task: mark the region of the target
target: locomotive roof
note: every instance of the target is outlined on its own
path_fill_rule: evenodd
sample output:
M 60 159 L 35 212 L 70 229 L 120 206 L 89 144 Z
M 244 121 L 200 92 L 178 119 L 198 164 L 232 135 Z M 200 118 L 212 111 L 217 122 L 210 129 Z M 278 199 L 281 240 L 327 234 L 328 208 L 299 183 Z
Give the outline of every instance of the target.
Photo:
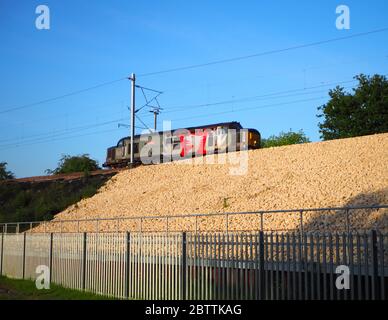
M 231 122 L 227 122 L 211 124 L 200 126 L 195 126 L 181 129 L 186 129 L 190 131 L 193 130 L 198 129 L 202 129 L 214 127 L 218 127 L 220 126 L 233 128 L 237 129 L 241 129 L 242 127 L 240 123 L 235 121 Z M 178 128 L 173 131 L 180 129 L 182 128 Z
M 235 129 L 241 129 L 243 128 L 240 123 L 236 121 L 231 121 L 233 122 L 226 122 L 211 124 L 206 125 L 189 127 L 183 128 L 172 129 L 171 131 L 175 131 L 181 129 L 187 129 L 185 130 L 191 131 L 197 129 L 203 129 L 217 127 L 221 126 L 230 128 Z M 120 139 L 119 142 L 123 140 L 130 139 L 130 136 L 128 136 Z M 166 132 L 170 132 L 168 131 L 156 131 L 158 132 L 154 132 L 160 134 Z M 134 138 L 136 138 L 140 137 L 139 133 L 138 135 L 135 135 Z

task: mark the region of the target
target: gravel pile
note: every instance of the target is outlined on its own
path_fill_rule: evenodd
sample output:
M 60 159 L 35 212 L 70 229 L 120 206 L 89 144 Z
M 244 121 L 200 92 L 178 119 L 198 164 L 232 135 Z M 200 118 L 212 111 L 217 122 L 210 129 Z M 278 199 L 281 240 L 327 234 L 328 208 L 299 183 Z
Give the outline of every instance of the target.
M 109 180 L 95 196 L 81 201 L 57 215 L 55 220 L 86 219 L 101 217 L 157 216 L 202 213 L 214 213 L 283 209 L 347 206 L 381 204 L 388 204 L 388 133 L 368 136 L 330 141 L 248 151 L 248 172 L 244 175 L 230 175 L 230 168 L 236 164 L 191 164 L 180 162 L 139 167 L 121 172 Z M 166 220 L 158 219 L 149 220 L 123 220 L 119 222 L 99 222 L 66 223 L 62 224 L 62 231 L 92 231 L 98 227 L 100 231 L 129 230 L 166 230 Z M 327 212 L 326 214 L 308 213 L 303 216 L 304 230 L 344 230 L 346 216 L 344 212 Z M 224 230 L 226 223 L 225 217 L 201 217 L 183 219 L 169 218 L 169 230 L 194 230 L 196 224 L 198 230 Z M 388 210 L 377 210 L 351 212 L 349 218 L 351 229 L 357 229 L 377 227 L 388 232 Z M 264 215 L 264 230 L 293 230 L 299 227 L 299 214 L 277 214 Z M 254 230 L 260 227 L 259 215 L 229 216 L 228 225 L 231 230 Z M 48 223 L 46 230 L 57 231 L 60 224 Z M 37 231 L 44 227 L 37 227 Z

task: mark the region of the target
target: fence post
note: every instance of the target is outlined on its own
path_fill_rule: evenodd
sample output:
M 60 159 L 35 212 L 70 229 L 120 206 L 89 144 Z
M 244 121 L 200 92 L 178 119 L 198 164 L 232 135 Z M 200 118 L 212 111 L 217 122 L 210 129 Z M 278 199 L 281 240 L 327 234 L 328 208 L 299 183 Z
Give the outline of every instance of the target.
M 186 258 L 187 260 L 186 247 L 187 241 L 186 236 L 186 232 L 183 232 L 182 235 L 182 261 L 181 280 L 181 285 L 182 283 L 181 290 L 181 296 L 182 300 L 186 300 L 186 286 L 187 288 L 186 279 Z
M 303 223 L 303 210 L 300 210 L 300 233 L 302 236 L 304 232 Z
M 26 233 L 24 233 L 23 236 L 23 260 L 22 264 L 23 262 L 22 269 L 22 279 L 25 279 L 25 274 L 26 258 Z
M 264 225 L 263 227 L 264 221 L 264 216 L 263 218 L 264 212 L 261 212 L 260 215 L 260 231 L 264 231 Z
M 349 209 L 347 209 L 345 210 L 346 218 L 346 231 L 349 236 L 350 230 L 350 226 L 349 213 Z
M 0 268 L 0 276 L 2 276 L 3 267 L 4 251 L 4 225 L 3 227 L 1 246 L 1 251 Z
M 53 267 L 52 269 L 53 253 L 53 234 L 51 231 L 50 235 L 50 239 L 49 254 L 49 283 L 51 284 L 52 279 L 52 275 Z
M 82 290 L 85 290 L 86 286 L 86 258 L 87 240 L 87 234 L 85 231 L 83 234 L 83 259 L 82 268 L 83 266 L 82 275 Z
M 371 233 L 371 241 L 372 241 L 371 245 L 372 265 L 372 277 L 371 282 L 372 296 L 372 300 L 375 300 L 379 298 L 378 281 L 378 261 L 377 240 L 377 234 L 376 230 L 372 230 Z
M 125 295 L 128 300 L 129 298 L 130 287 L 129 283 L 130 277 L 129 273 L 130 265 L 130 234 L 128 231 L 126 234 L 126 258 L 125 256 L 126 261 L 125 278 Z
M 265 286 L 264 281 L 264 232 L 260 230 L 259 235 L 259 253 L 258 258 L 259 262 L 258 266 L 259 272 L 259 282 L 257 290 L 259 290 L 258 294 L 259 300 L 263 300 L 264 298 L 264 290 Z

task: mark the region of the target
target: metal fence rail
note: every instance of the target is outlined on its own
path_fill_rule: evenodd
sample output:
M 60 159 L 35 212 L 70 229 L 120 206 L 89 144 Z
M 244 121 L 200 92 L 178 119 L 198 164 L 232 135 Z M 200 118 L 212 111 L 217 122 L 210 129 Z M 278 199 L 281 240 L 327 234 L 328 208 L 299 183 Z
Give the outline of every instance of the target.
M 387 300 L 388 291 L 388 235 L 373 231 L 366 233 L 267 233 L 263 232 L 199 233 L 72 233 L 64 234 L 46 233 L 0 234 L 0 274 L 15 278 L 36 279 L 36 269 L 40 264 L 49 267 L 51 281 L 62 286 L 122 299 L 246 299 L 277 300 L 281 299 L 300 300 L 320 299 L 329 300 L 356 299 L 360 300 L 379 299 Z M 339 276 L 335 269 L 341 265 L 349 268 L 349 289 L 339 290 L 336 284 Z
M 370 223 L 369 214 L 376 210 L 385 210 L 384 214 L 388 214 L 388 205 L 383 204 L 379 205 L 350 206 L 346 207 L 310 208 L 279 210 L 267 210 L 240 212 L 233 212 L 169 215 L 127 216 L 106 218 L 102 217 L 82 219 L 56 219 L 49 221 L 17 222 L 0 223 L 0 231 L 6 233 L 19 233 L 27 231 L 67 233 L 96 232 L 158 232 L 162 231 L 171 232 L 193 232 L 216 231 L 220 232 L 243 231 L 288 231 L 292 229 L 274 229 L 272 223 L 274 218 L 279 219 L 289 216 L 295 223 L 294 231 L 305 232 L 345 232 L 378 229 L 377 225 L 360 227 L 360 220 L 364 219 L 366 223 Z M 249 223 L 250 229 L 239 230 L 240 221 L 234 221 L 237 216 L 245 216 Z M 217 220 L 217 230 L 208 230 L 208 218 Z M 177 228 L 173 226 L 177 221 L 179 225 L 186 225 L 186 227 Z M 308 222 L 315 219 L 317 223 L 313 225 Z M 386 225 L 383 220 L 382 224 L 385 229 Z M 201 219 L 206 221 L 201 223 Z

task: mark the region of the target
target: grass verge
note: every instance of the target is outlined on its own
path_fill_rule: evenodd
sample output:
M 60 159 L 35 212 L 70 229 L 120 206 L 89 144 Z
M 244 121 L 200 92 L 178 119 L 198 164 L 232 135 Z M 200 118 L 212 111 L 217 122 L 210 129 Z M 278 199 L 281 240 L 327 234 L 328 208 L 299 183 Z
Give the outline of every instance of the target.
M 0 275 L 0 300 L 105 300 L 110 299 L 105 297 L 81 291 L 69 289 L 53 284 L 50 285 L 50 289 L 44 289 L 38 290 L 35 285 L 35 281 L 27 280 L 11 279 Z

